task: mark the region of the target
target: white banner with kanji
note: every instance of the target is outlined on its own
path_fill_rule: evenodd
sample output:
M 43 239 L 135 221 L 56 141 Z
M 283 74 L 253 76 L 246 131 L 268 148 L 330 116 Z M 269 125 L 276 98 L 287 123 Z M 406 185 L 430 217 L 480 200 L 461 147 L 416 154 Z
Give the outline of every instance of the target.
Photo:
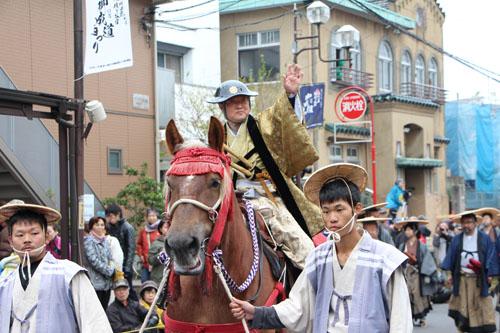
M 133 66 L 129 8 L 128 0 L 86 0 L 86 42 L 84 72 L 85 75 L 95 73 Z

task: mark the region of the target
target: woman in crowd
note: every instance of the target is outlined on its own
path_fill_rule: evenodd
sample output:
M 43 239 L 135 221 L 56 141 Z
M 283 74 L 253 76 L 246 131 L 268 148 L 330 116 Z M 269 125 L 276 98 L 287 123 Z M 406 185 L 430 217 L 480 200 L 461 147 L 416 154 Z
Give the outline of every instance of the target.
M 139 231 L 137 240 L 136 253 L 140 257 L 142 264 L 142 268 L 140 274 L 141 282 L 146 282 L 144 281 L 150 280 L 150 267 L 148 261 L 148 254 L 150 246 L 159 235 L 158 228 L 159 221 L 157 211 L 153 208 L 148 208 L 146 211 L 145 222 L 145 226 Z
M 424 225 L 428 223 L 427 221 L 418 219 L 413 216 L 408 219 L 397 222 L 403 226 L 406 241 L 400 244 L 399 249 L 409 257 L 404 271 L 409 291 L 412 315 L 414 326 L 426 326 L 425 318 L 428 312 L 432 309 L 430 301 L 430 296 L 432 296 L 435 290 L 435 275 L 438 271 L 433 257 L 426 245 L 420 242 L 417 236 L 419 225 Z
M 168 225 L 165 221 L 161 220 L 158 225 L 158 229 L 159 235 L 151 245 L 148 255 L 148 261 L 151 266 L 151 280 L 159 284 L 162 278 L 163 274 L 164 266 L 159 259 L 158 256 L 164 249 L 165 236 L 168 230 Z
M 110 247 L 106 241 L 106 235 L 105 222 L 104 218 L 95 216 L 91 218 L 89 222 L 89 233 L 84 239 L 84 252 L 87 262 L 87 267 L 92 284 L 105 311 L 109 302 L 112 284 L 112 279 L 116 270 L 113 261 Z
M 47 226 L 47 229 L 48 237 L 50 241 L 48 245 L 47 246 L 47 250 L 57 259 L 61 259 L 61 238 L 59 234 L 56 226 L 52 224 L 51 224 Z
M 140 299 L 139 303 L 145 308 L 149 310 L 151 306 L 154 306 L 159 319 L 158 325 L 156 327 L 163 330 L 164 326 L 162 319 L 163 310 L 157 307 L 153 302 L 156 294 L 158 290 L 158 285 L 153 281 L 150 280 L 145 282 L 141 285 L 140 294 Z

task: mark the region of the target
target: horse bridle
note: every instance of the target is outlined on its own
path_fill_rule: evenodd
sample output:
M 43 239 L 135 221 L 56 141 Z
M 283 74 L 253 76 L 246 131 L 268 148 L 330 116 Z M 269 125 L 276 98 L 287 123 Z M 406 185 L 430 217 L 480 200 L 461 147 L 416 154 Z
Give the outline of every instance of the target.
M 203 203 L 197 200 L 188 198 L 181 198 L 176 201 L 171 205 L 169 204 L 167 208 L 166 217 L 168 221 L 171 221 L 174 212 L 176 208 L 182 204 L 190 204 L 207 212 L 209 220 L 214 224 L 216 222 L 218 215 L 218 210 L 222 202 L 225 195 L 225 188 L 223 185 L 219 195 L 219 197 L 212 207 L 210 207 Z

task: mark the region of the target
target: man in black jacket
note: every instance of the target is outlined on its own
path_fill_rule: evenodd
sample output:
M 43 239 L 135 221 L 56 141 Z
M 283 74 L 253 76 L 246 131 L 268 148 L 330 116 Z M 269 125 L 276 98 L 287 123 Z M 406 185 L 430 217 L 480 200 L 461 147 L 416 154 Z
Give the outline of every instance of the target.
M 147 314 L 148 310 L 139 304 L 139 302 L 129 299 L 129 287 L 128 282 L 124 279 L 119 279 L 113 285 L 115 297 L 115 301 L 107 308 L 106 312 L 109 321 L 114 332 L 124 332 L 139 329 Z M 150 318 L 147 326 L 150 327 L 157 325 L 159 319 L 157 314 L 153 313 Z
M 136 246 L 136 237 L 134 228 L 130 225 L 122 215 L 122 210 L 119 205 L 112 203 L 106 207 L 105 213 L 108 226 L 109 234 L 117 238 L 124 254 L 123 271 L 130 287 L 130 295 L 131 299 L 138 301 L 138 297 L 132 285 L 133 273 L 133 268 L 132 270 Z

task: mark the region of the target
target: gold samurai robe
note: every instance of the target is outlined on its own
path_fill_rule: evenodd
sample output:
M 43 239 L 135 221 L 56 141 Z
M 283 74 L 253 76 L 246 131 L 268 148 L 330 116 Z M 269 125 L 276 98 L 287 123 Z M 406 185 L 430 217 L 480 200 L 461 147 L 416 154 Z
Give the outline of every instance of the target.
M 323 221 L 319 207 L 308 201 L 301 190 L 292 182 L 291 177 L 299 173 L 306 167 L 314 163 L 318 158 L 316 151 L 305 128 L 298 120 L 287 96 L 284 92 L 271 107 L 261 112 L 254 118 L 266 146 L 280 171 L 304 219 L 310 234 L 314 235 L 323 228 Z M 262 187 L 257 180 L 257 174 L 267 171 L 261 156 L 254 150 L 255 146 L 248 128 L 248 117 L 235 134 L 226 125 L 227 139 L 227 144 L 237 155 L 247 158 L 252 166 L 250 170 L 254 176 L 250 179 L 238 173 L 236 185 L 237 189 L 242 191 L 253 190 L 257 195 L 249 197 L 258 211 L 263 215 L 275 241 L 296 266 L 302 269 L 305 263 L 305 259 L 314 246 L 311 240 L 301 228 L 280 198 L 275 196 L 274 202 L 267 198 Z M 240 162 L 236 157 L 231 156 L 234 163 Z M 273 184 L 268 181 L 269 186 L 272 190 Z

